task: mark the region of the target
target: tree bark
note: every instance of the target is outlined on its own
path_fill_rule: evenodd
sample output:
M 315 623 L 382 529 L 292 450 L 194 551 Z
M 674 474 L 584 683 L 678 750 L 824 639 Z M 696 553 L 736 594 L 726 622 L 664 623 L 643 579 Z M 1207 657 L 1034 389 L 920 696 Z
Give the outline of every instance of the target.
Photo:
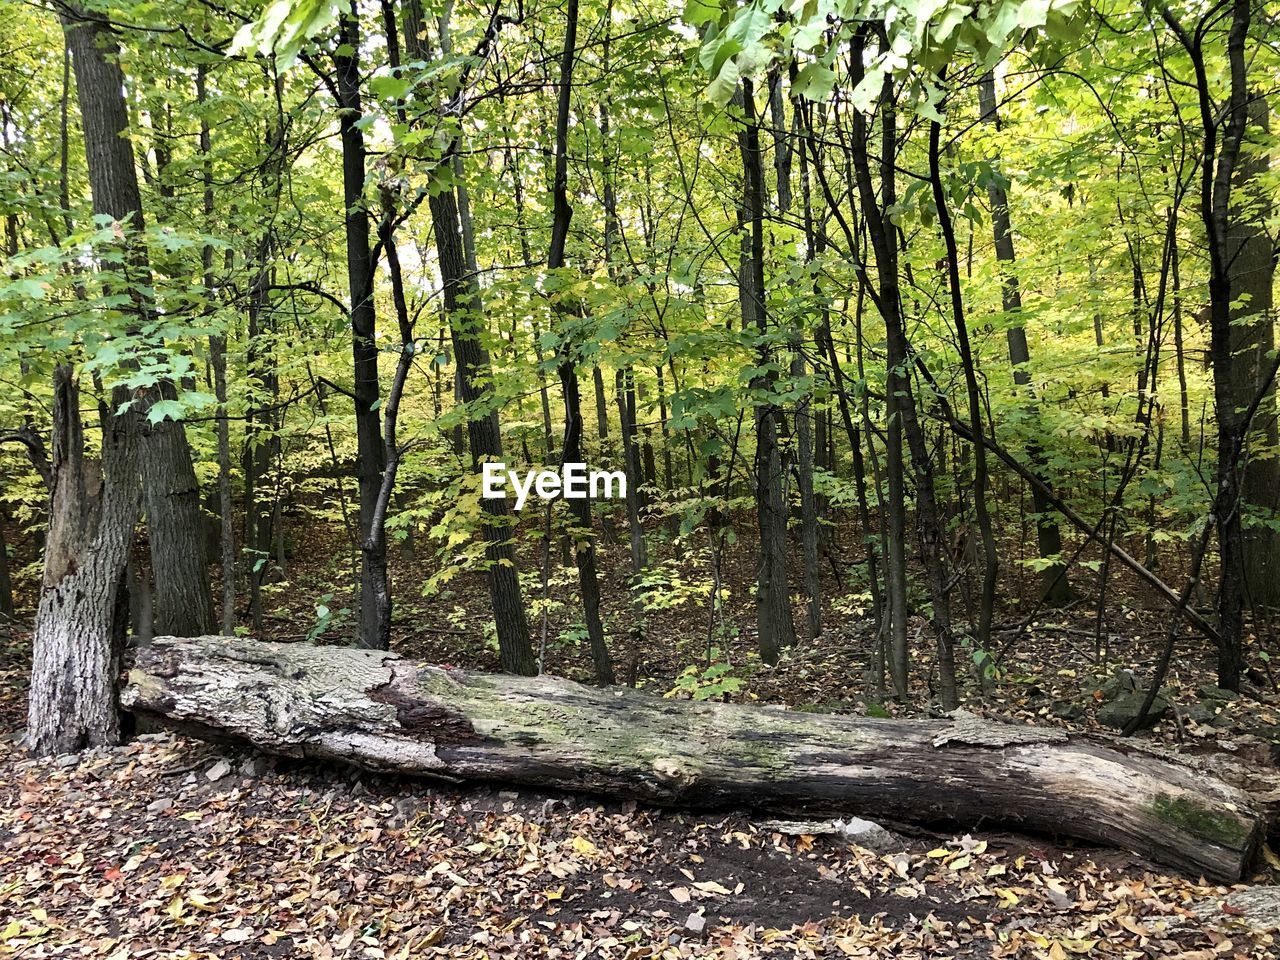
M 567 238 L 573 210 L 568 201 L 568 135 L 574 67 L 577 53 L 578 0 L 568 0 L 566 11 L 566 31 L 560 64 L 555 135 L 555 158 L 552 205 L 553 220 L 547 266 L 549 272 L 564 268 Z M 575 521 L 575 557 L 585 618 L 597 682 L 606 685 L 614 684 L 615 678 L 600 613 L 600 597 L 590 500 L 585 497 L 570 500 L 569 505 Z M 562 387 L 565 409 L 565 427 L 561 463 L 582 463 L 583 422 L 577 362 L 577 347 L 566 335 L 558 349 L 557 371 Z
M 197 635 L 207 632 L 216 623 L 206 555 L 205 529 L 200 506 L 199 487 L 184 429 L 179 421 L 165 420 L 143 430 L 141 457 L 144 499 L 155 588 L 154 624 L 158 631 L 179 635 Z M 166 399 L 177 396 L 173 384 L 161 384 L 159 395 Z
M 343 199 L 352 338 L 359 502 L 359 538 L 362 561 L 361 567 L 358 642 L 372 647 L 380 642 L 378 597 L 389 594 L 386 553 L 377 549 L 382 540 L 371 536 L 385 464 L 385 456 L 378 403 L 380 395 L 373 286 L 375 266 L 370 245 L 370 221 L 364 194 L 366 171 L 366 150 L 362 126 L 359 11 L 353 1 L 340 17 L 339 50 L 334 56 L 342 153 Z
M 269 304 L 270 264 L 273 247 L 271 234 L 266 231 L 258 240 L 253 258 L 254 270 L 248 291 L 246 368 L 257 404 L 248 411 L 243 461 L 244 483 L 244 541 L 248 559 L 249 607 L 254 630 L 263 630 L 262 588 L 270 572 L 270 550 L 273 521 L 273 510 L 266 483 L 279 448 L 278 411 L 279 380 L 274 355 L 274 318 Z
M 177 421 L 165 420 L 145 427 L 141 438 L 143 487 L 153 573 L 156 583 L 155 608 L 156 627 L 166 633 L 192 635 L 210 632 L 216 622 L 208 575 L 198 486 L 183 426 Z M 124 94 L 125 81 L 109 31 L 101 24 L 71 11 L 64 15 L 64 32 L 74 67 L 94 213 L 113 217 L 136 235 L 143 231 L 144 221 Z M 150 265 L 140 239 L 127 253 L 126 265 L 131 281 L 127 290 L 141 323 L 151 308 L 143 291 L 151 285 Z M 165 380 L 145 390 L 140 400 L 143 411 L 155 401 L 176 397 L 174 384 Z
M 958 248 L 940 166 L 940 123 L 934 121 L 930 126 L 928 153 L 932 193 L 946 254 L 947 283 L 954 325 L 965 379 L 969 424 L 974 437 L 981 437 L 984 432 L 980 389 L 975 361 L 969 338 L 958 260 Z M 975 515 L 982 543 L 983 567 L 982 588 L 975 634 L 977 653 L 984 657 L 989 649 L 998 571 L 998 560 L 992 522 L 987 503 L 989 474 L 985 446 L 977 442 L 974 446 L 974 475 L 973 492 Z M 985 677 L 985 659 L 978 667 Z
M 5 503 L 0 503 L 0 616 L 14 617 L 15 609 L 8 553 L 8 546 L 5 527 L 9 518 Z
M 1218 683 L 1225 689 L 1238 690 L 1244 668 L 1243 645 L 1243 610 L 1244 594 L 1243 531 L 1240 514 L 1242 473 L 1235 455 L 1243 449 L 1247 426 L 1232 384 L 1233 351 L 1239 344 L 1239 335 L 1233 328 L 1231 250 L 1231 198 L 1234 175 L 1248 123 L 1248 88 L 1246 46 L 1251 15 L 1250 0 L 1232 0 L 1226 43 L 1229 82 L 1226 106 L 1220 105 L 1211 87 L 1202 41 L 1203 22 L 1195 28 L 1194 38 L 1166 5 L 1158 12 L 1190 57 L 1201 117 L 1203 136 L 1199 198 L 1209 261 L 1209 306 L 1210 356 L 1214 373 L 1214 405 L 1217 422 L 1216 511 L 1219 548 L 1219 583 L 1217 606 Z
M 428 200 L 442 281 L 444 305 L 454 353 L 458 399 L 467 409 L 467 436 L 473 470 L 479 470 L 484 461 L 504 462 L 503 444 L 497 408 L 493 404 L 490 355 L 481 337 L 484 321 L 477 278 L 478 270 L 460 156 L 453 155 L 456 187 L 439 191 Z M 530 639 L 512 539 L 513 517 L 508 499 L 483 499 L 486 573 L 503 671 L 527 675 L 537 673 L 538 666 Z M 424 15 L 419 0 L 409 0 L 403 6 L 405 48 L 412 59 L 429 62 L 432 56 L 426 41 Z M 440 23 L 442 46 L 448 47 L 448 12 Z
M 640 516 L 641 472 L 635 426 L 627 400 L 629 394 L 628 385 L 633 374 L 630 367 L 623 369 L 618 369 L 615 374 L 615 398 L 618 409 L 624 469 L 627 480 L 625 503 L 628 527 L 632 574 L 642 573 L 648 562 L 646 539 Z
M 756 112 L 752 82 L 744 78 L 741 88 L 745 122 L 738 136 L 744 179 L 743 224 L 747 232 L 740 261 L 738 281 L 743 327 L 758 336 L 757 367 L 768 372 L 754 376 L 752 382 L 756 434 L 755 489 L 759 544 L 756 600 L 758 649 L 763 662 L 777 664 L 783 649 L 795 645 L 795 632 L 788 577 L 787 550 L 787 527 L 788 509 L 784 487 L 785 476 L 779 438 L 782 413 L 772 397 L 777 379 L 770 340 L 763 261 L 764 180 L 759 121 Z
M 1280 435 L 1277 425 L 1275 385 L 1260 382 L 1275 347 L 1273 297 L 1275 265 L 1271 239 L 1265 225 L 1272 212 L 1271 196 L 1257 182 L 1268 173 L 1268 158 L 1263 145 L 1256 143 L 1242 152 L 1234 174 L 1235 188 L 1227 239 L 1231 278 L 1232 324 L 1232 365 L 1226 373 L 1237 407 L 1246 407 L 1260 390 L 1265 392 L 1246 447 L 1250 455 L 1241 480 L 1242 501 L 1255 515 L 1242 534 L 1244 570 L 1250 602 L 1257 607 L 1280 607 L 1280 533 L 1268 525 L 1280 504 L 1280 459 L 1276 459 Z M 1268 105 L 1261 92 L 1251 93 L 1248 110 L 1250 123 L 1264 138 L 1270 129 Z
M 118 416 L 114 410 L 131 399 L 126 388 L 117 388 L 111 399 L 113 409 L 104 411 L 100 462 L 87 457 L 78 386 L 71 368 L 59 365 L 54 374 L 52 466 L 53 474 L 42 588 L 33 636 L 32 670 L 28 702 L 28 748 L 36 755 L 74 752 L 89 746 L 118 743 L 121 733 L 117 703 L 117 682 L 128 616 L 128 596 L 125 584 L 126 568 L 140 506 L 138 459 L 139 423 L 133 408 Z
M 128 709 L 180 729 L 241 740 L 278 755 L 342 761 L 368 769 L 451 779 L 477 779 L 634 797 L 657 804 L 696 807 L 743 806 L 766 811 L 871 815 L 898 823 L 992 825 L 1063 835 L 1120 847 L 1196 874 L 1234 882 L 1249 867 L 1265 820 L 1245 792 L 1190 765 L 1128 748 L 1122 752 L 1100 738 L 1069 736 L 1061 730 L 1000 724 L 960 712 L 938 721 L 891 720 L 767 710 L 731 704 L 660 699 L 641 692 L 593 689 L 559 678 L 479 675 L 413 663 L 393 655 L 347 648 L 208 637 L 191 639 L 161 638 L 138 652 L 121 699 Z
M 1011 271 L 1016 260 L 1006 189 L 992 177 L 988 189 L 996 255 L 1006 272 L 1002 289 L 1003 307 L 1006 313 L 1015 315 L 1021 313 L 1022 305 L 1017 276 Z M 1051 509 L 1033 486 L 1032 495 L 1035 510 L 1039 555 L 1043 558 L 1060 556 L 1062 549 L 1060 530 L 1052 517 Z M 1020 322 L 1007 327 L 1006 336 L 1010 363 L 1013 367 L 1015 384 L 1026 393 L 1030 392 L 1029 351 L 1025 328 Z M 1072 599 L 1073 593 L 1063 565 L 1058 561 L 1040 571 L 1045 602 L 1055 605 L 1063 605 Z M 999 126 L 993 74 L 987 73 L 979 80 L 980 120 Z M 1043 452 L 1037 447 L 1029 447 L 1028 452 L 1030 461 L 1038 474 L 1043 474 L 1044 460 Z
M 225 635 L 233 633 L 236 621 L 235 610 L 236 567 L 234 525 L 232 513 L 232 487 L 230 445 L 230 425 L 227 414 L 227 335 L 224 331 L 210 336 L 209 349 L 218 409 L 216 432 L 218 475 L 218 497 L 221 558 L 221 597 L 220 628 Z M 212 234 L 216 227 L 214 220 L 215 209 L 211 133 L 207 116 L 202 114 L 200 122 L 199 145 L 202 164 L 202 209 L 206 231 Z M 214 247 L 207 244 L 202 250 L 203 282 L 206 296 L 214 297 L 215 281 L 213 270 Z M 207 101 L 207 66 L 201 65 L 197 70 L 195 84 L 197 103 L 203 106 Z
M 814 391 L 810 388 L 794 408 L 796 472 L 801 507 L 802 580 L 804 588 L 807 635 L 812 643 L 821 634 L 821 597 L 820 593 L 818 515 L 814 489 L 814 462 L 813 425 L 815 405 Z M 780 70 L 772 70 L 769 76 L 769 100 L 777 191 L 777 209 L 781 222 L 789 221 L 793 200 L 791 178 L 793 151 L 788 142 L 785 104 Z M 802 382 L 806 375 L 807 364 L 804 353 L 804 320 L 798 316 L 792 320 L 790 372 L 793 385 Z M 811 262 L 814 254 L 812 215 L 807 185 L 802 183 L 802 212 L 806 235 L 805 258 Z M 792 126 L 798 131 L 798 109 Z
M 870 242 L 874 252 L 878 285 L 876 302 L 885 323 L 888 370 L 886 388 L 890 507 L 890 547 L 904 535 L 905 500 L 902 439 L 907 441 L 916 488 L 916 525 L 932 608 L 931 619 L 938 647 L 939 698 L 944 708 L 953 709 L 958 702 L 947 577 L 942 558 L 942 526 L 936 499 L 933 460 L 927 445 L 912 384 L 911 367 L 918 362 L 908 336 L 901 298 L 897 241 L 888 211 L 896 204 L 896 112 L 892 80 L 886 77 L 881 96 L 880 198 L 875 193 L 867 151 L 868 135 L 866 118 L 856 111 L 853 122 L 853 164 Z M 895 687 L 901 690 L 906 678 L 900 675 L 905 667 L 906 581 L 890 592 L 894 638 Z M 889 575 L 905 574 L 905 565 L 892 564 Z M 859 45 L 854 66 L 860 77 L 862 68 Z
M 483 321 L 478 305 L 479 290 L 465 268 L 461 231 L 453 192 L 446 190 L 429 199 L 444 290 L 444 296 L 463 401 L 467 408 L 467 430 L 473 469 L 478 470 L 484 462 L 504 462 L 503 446 L 497 408 L 493 405 L 489 354 L 479 337 L 477 325 Z M 513 517 L 508 499 L 484 499 L 486 551 L 486 577 L 493 609 L 503 669 L 511 673 L 532 674 L 537 672 L 519 580 L 512 537 Z

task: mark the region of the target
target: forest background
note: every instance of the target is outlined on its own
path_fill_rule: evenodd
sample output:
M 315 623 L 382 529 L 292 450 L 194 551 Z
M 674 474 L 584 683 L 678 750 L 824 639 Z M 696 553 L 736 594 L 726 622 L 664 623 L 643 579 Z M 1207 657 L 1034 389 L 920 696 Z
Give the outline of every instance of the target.
M 46 750 L 117 737 L 115 710 L 73 709 L 48 692 L 70 657 L 107 704 L 123 635 L 224 633 L 407 649 L 521 673 L 549 670 L 701 697 L 746 697 L 759 671 L 826 635 L 847 653 L 860 697 L 953 706 L 1007 676 L 1007 657 L 1052 610 L 1065 610 L 1057 634 L 1099 664 L 1138 657 L 1162 679 L 1176 643 L 1214 663 L 1221 688 L 1267 681 L 1280 588 L 1274 318 L 1277 13 L 1262 3 L 997 2 L 668 4 L 620 0 L 222 4 L 208 0 L 44 5 L 7 2 L 0 73 L 5 267 L 0 292 L 1 613 L 35 623 L 32 742 Z M 537 504 L 519 512 L 480 497 L 480 463 L 541 466 L 580 461 L 627 471 L 626 502 Z M 1157 612 L 1145 654 L 1129 646 L 1142 607 Z

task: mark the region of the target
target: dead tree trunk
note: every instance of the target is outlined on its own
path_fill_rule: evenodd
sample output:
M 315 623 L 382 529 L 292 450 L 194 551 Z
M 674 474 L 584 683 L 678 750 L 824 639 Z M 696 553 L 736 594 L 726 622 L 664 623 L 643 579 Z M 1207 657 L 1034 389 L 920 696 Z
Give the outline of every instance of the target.
M 1264 821 L 1246 793 L 1188 765 L 1057 730 L 992 723 L 961 712 L 941 721 L 884 720 L 769 710 L 723 703 L 664 700 L 626 689 L 600 690 L 557 678 L 478 675 L 421 665 L 381 652 L 221 637 L 163 638 L 139 649 L 122 696 L 126 708 L 176 727 L 244 741 L 278 755 L 344 761 L 374 771 L 394 771 L 440 778 L 491 780 L 634 797 L 658 804 L 708 807 L 743 806 L 767 811 L 860 813 L 907 823 L 997 824 L 1118 846 L 1196 874 L 1235 881 L 1249 865 Z

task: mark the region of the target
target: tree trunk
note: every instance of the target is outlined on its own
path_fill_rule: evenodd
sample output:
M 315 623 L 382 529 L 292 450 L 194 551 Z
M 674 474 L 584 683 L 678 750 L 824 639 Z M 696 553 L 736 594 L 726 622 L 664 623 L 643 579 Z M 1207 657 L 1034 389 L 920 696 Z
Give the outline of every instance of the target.
M 1265 224 L 1271 213 L 1271 196 L 1257 182 L 1268 173 L 1268 157 L 1256 134 L 1266 135 L 1270 127 L 1267 103 L 1262 94 L 1254 91 L 1249 102 L 1249 121 L 1255 129 L 1255 143 L 1243 150 L 1235 171 L 1235 193 L 1227 239 L 1231 278 L 1231 302 L 1240 306 L 1232 310 L 1232 364 L 1227 373 L 1237 407 L 1246 408 L 1260 391 L 1263 395 L 1248 442 L 1249 457 L 1241 483 L 1243 505 L 1256 515 L 1243 532 L 1244 570 L 1250 603 L 1258 607 L 1280 607 L 1280 533 L 1268 525 L 1280 504 L 1280 461 L 1277 457 L 1278 436 L 1275 384 L 1261 382 L 1275 346 L 1273 296 L 1275 266 L 1271 242 Z
M 1243 670 L 1243 603 L 1245 591 L 1241 516 L 1242 476 L 1238 459 L 1243 450 L 1248 425 L 1232 384 L 1233 351 L 1239 344 L 1239 332 L 1233 329 L 1231 250 L 1231 197 L 1234 177 L 1249 119 L 1246 45 L 1251 14 L 1250 0 L 1232 0 L 1231 20 L 1226 39 L 1229 93 L 1224 110 L 1211 88 L 1199 28 L 1194 39 L 1167 6 L 1159 12 L 1188 55 L 1193 68 L 1202 124 L 1203 143 L 1199 197 L 1200 213 L 1205 232 L 1209 264 L 1208 288 L 1209 300 L 1210 353 L 1214 374 L 1214 404 L 1217 423 L 1217 490 L 1214 501 L 1219 543 L 1219 584 L 1217 602 L 1218 683 L 1226 689 L 1238 690 Z
M 235 606 L 236 562 L 232 499 L 230 443 L 230 426 L 227 414 L 227 336 L 225 331 L 210 336 L 209 350 L 218 409 L 216 428 L 221 559 L 221 600 L 220 629 L 225 634 L 232 634 L 236 623 Z M 214 220 L 215 207 L 210 128 L 207 116 L 202 114 L 200 122 L 199 145 L 202 162 L 202 208 L 206 231 L 212 234 L 216 227 Z M 202 250 L 203 279 L 206 297 L 214 297 L 215 281 L 213 273 L 214 247 L 207 244 Z M 204 105 L 207 100 L 207 66 L 201 65 L 197 70 L 195 83 L 197 103 Z
M 198 486 L 182 423 L 166 420 L 145 427 L 141 440 L 144 502 L 150 539 L 152 572 L 156 582 L 155 612 L 157 629 L 177 635 L 195 635 L 209 632 L 216 623 L 208 575 Z M 74 64 L 94 213 L 112 217 L 140 235 L 144 221 L 124 94 L 125 82 L 109 32 L 96 21 L 88 21 L 73 10 L 64 15 L 64 31 Z M 150 286 L 150 270 L 145 248 L 139 243 L 126 252 L 132 281 L 126 292 L 133 302 L 139 329 L 151 308 L 144 290 Z M 143 411 L 156 401 L 176 397 L 174 384 L 164 381 L 145 390 L 140 398 Z
M 458 398 L 467 408 L 467 436 L 473 470 L 478 471 L 485 461 L 504 462 L 504 452 L 498 410 L 493 404 L 490 355 L 481 338 L 484 320 L 478 282 L 478 265 L 471 235 L 470 212 L 460 164 L 454 164 L 456 187 L 438 192 L 428 199 L 443 286 L 444 305 L 454 352 Z M 512 539 L 513 518 L 509 499 L 483 499 L 486 573 L 503 671 L 525 675 L 536 674 L 538 668 L 530 638 Z M 409 0 L 403 6 L 405 48 L 412 60 L 431 61 L 420 0 Z M 447 12 L 440 25 L 442 42 L 448 44 Z
M 373 283 L 375 266 L 371 254 L 369 217 L 365 202 L 366 152 L 362 125 L 359 12 L 354 2 L 340 16 L 339 45 L 335 60 L 341 141 L 346 250 L 352 336 L 359 503 L 359 527 L 362 563 L 361 567 L 358 640 L 365 647 L 379 644 L 379 597 L 389 593 L 385 547 L 379 552 L 378 545 L 385 541 L 371 536 L 385 464 L 378 400 L 380 396 Z
M 995 178 L 991 178 L 988 187 L 996 254 L 1006 273 L 1002 289 L 1003 309 L 1010 314 L 1019 314 L 1022 308 L 1020 292 L 1016 276 L 1012 271 L 1016 258 L 1010 222 L 1007 192 Z M 1043 558 L 1061 556 L 1062 544 L 1060 531 L 1052 516 L 1051 509 L 1033 486 L 1032 495 L 1035 509 L 1039 555 Z M 1025 394 L 1030 392 L 1029 351 L 1024 325 L 1016 323 L 1007 328 L 1006 335 L 1010 362 L 1013 367 L 1015 383 Z M 1053 605 L 1063 605 L 1072 599 L 1073 593 L 1062 562 L 1056 562 L 1040 571 L 1045 601 Z M 987 73 L 980 79 L 980 120 L 999 126 L 993 74 Z M 1028 449 L 1029 460 L 1038 473 L 1043 473 L 1044 456 L 1037 446 Z
M 8 547 L 5 527 L 9 519 L 5 504 L 0 503 L 0 616 L 13 617 L 15 612 L 15 608 L 8 552 Z
M 595 402 L 598 438 L 600 445 L 600 454 L 602 459 L 607 458 L 608 438 L 608 406 L 602 370 L 598 364 L 592 366 L 592 376 Z
M 270 571 L 270 547 L 272 534 L 273 512 L 266 481 L 271 472 L 279 442 L 275 404 L 279 391 L 279 379 L 272 352 L 274 345 L 274 321 L 269 306 L 269 265 L 273 247 L 270 233 L 265 233 L 259 238 L 253 260 L 255 266 L 248 293 L 247 311 L 247 349 L 246 368 L 260 406 L 249 410 L 246 422 L 246 438 L 243 462 L 245 481 L 244 513 L 245 545 L 249 560 L 248 575 L 250 613 L 255 632 L 263 630 L 262 588 Z
M 814 491 L 814 450 L 812 426 L 815 408 L 813 390 L 809 388 L 794 410 L 796 469 L 801 506 L 802 579 L 804 587 L 807 634 L 811 643 L 821 634 L 821 603 L 819 569 L 818 511 Z M 775 170 L 777 181 L 777 209 L 782 222 L 789 221 L 793 199 L 791 176 L 793 152 L 786 137 L 786 113 L 780 72 L 774 69 L 769 76 L 769 95 Z M 790 373 L 793 385 L 804 381 L 807 366 L 804 354 L 804 325 L 802 317 L 797 316 L 792 322 Z M 802 183 L 802 210 L 806 236 L 805 257 L 811 262 L 815 254 L 814 232 L 807 184 Z M 798 130 L 798 110 L 792 115 L 797 118 L 793 126 Z
M 884 817 L 896 823 L 998 825 L 1119 846 L 1196 874 L 1233 882 L 1241 877 L 1256 850 L 1264 820 L 1246 793 L 1189 765 L 1063 731 L 985 721 L 961 712 L 937 721 L 889 720 L 768 710 L 731 704 L 660 699 L 638 691 L 593 689 L 559 678 L 474 675 L 356 649 L 211 637 L 191 639 L 162 638 L 139 650 L 121 699 L 127 708 L 180 729 L 241 740 L 279 755 L 341 761 L 374 770 L 631 796 L 657 804 Z
M 788 506 L 785 498 L 783 461 L 778 436 L 782 413 L 772 397 L 777 377 L 770 345 L 763 262 L 764 176 L 759 126 L 751 81 L 744 78 L 741 91 L 746 123 L 737 135 L 744 172 L 743 224 L 747 232 L 740 264 L 738 280 L 743 326 L 759 338 L 757 367 L 771 371 L 754 377 L 751 385 L 755 407 L 756 448 L 755 463 L 757 524 L 759 540 L 756 605 L 758 650 L 763 661 L 770 664 L 777 663 L 783 649 L 796 643 L 787 566 L 787 530 Z
M 484 462 L 503 462 L 503 446 L 497 408 L 493 406 L 489 354 L 479 337 L 477 326 L 483 319 L 478 307 L 479 290 L 467 273 L 454 193 L 446 190 L 429 199 L 444 290 L 445 308 L 448 315 L 463 404 L 467 405 L 467 431 L 473 469 L 478 471 Z M 486 575 L 497 631 L 501 664 L 508 673 L 533 674 L 537 671 L 519 580 L 512 537 L 513 521 L 509 499 L 484 499 L 486 551 Z
M 930 126 L 928 155 L 932 192 L 946 253 L 947 283 L 958 347 L 965 377 L 969 424 L 974 437 L 981 437 L 984 432 L 980 391 L 975 360 L 971 347 L 959 274 L 958 249 L 940 165 L 940 123 L 934 121 Z M 974 477 L 973 492 L 975 515 L 982 543 L 983 567 L 982 588 L 975 634 L 976 652 L 985 659 L 978 666 L 984 678 L 986 667 L 985 658 L 989 649 L 998 569 L 998 561 L 992 523 L 988 507 L 988 466 L 985 446 L 978 442 L 974 447 Z
M 668 412 L 664 377 L 662 365 L 658 364 L 654 368 L 659 419 L 659 427 L 662 445 L 663 473 L 664 484 L 667 491 L 674 491 L 675 485 Z M 673 516 L 672 530 L 678 530 L 678 518 Z
M 129 390 L 117 387 L 111 399 L 112 409 L 104 412 L 100 462 L 87 457 L 78 386 L 70 367 L 59 366 L 54 375 L 52 463 L 53 475 L 42 589 L 33 635 L 32 673 L 28 701 L 28 747 L 36 755 L 75 752 L 88 746 L 118 743 L 121 733 L 117 705 L 117 682 L 128 617 L 126 569 L 139 510 L 138 417 L 132 408 L 117 416 L 118 405 L 130 403 Z M 91 36 L 98 28 L 68 24 L 68 37 L 79 30 Z
M 1185 344 L 1183 320 L 1183 301 L 1180 271 L 1180 250 L 1178 244 L 1178 236 L 1175 230 L 1172 240 L 1170 255 L 1173 333 L 1176 363 L 1176 370 L 1179 387 L 1181 441 L 1184 453 L 1191 453 L 1190 405 L 1185 362 Z
M 568 0 L 566 11 L 566 32 L 561 56 L 558 86 L 552 211 L 553 217 L 547 269 L 553 271 L 564 268 L 567 238 L 573 210 L 568 201 L 568 136 L 574 67 L 577 54 L 578 0 Z M 600 597 L 590 500 L 583 497 L 568 501 L 576 526 L 574 552 L 585 619 L 597 681 L 602 684 L 613 684 L 615 680 L 600 613 Z M 557 372 L 562 386 L 565 409 L 565 427 L 561 463 L 582 463 L 583 423 L 579 382 L 576 362 L 577 346 L 565 337 L 558 348 Z
M 630 368 L 617 370 L 615 374 L 615 398 L 618 409 L 624 468 L 627 480 L 625 503 L 628 526 L 632 573 L 639 574 L 647 565 L 647 546 L 640 516 L 640 488 L 641 472 L 635 426 L 631 418 L 627 400 L 628 392 L 628 382 L 632 376 Z
M 855 113 L 853 132 L 853 163 L 876 264 L 878 287 L 877 304 L 885 323 L 888 371 L 886 390 L 890 508 L 890 548 L 905 536 L 902 438 L 907 441 L 916 488 L 916 525 L 932 608 L 931 619 L 938 647 L 939 698 L 944 708 L 955 708 L 957 696 L 947 580 L 942 558 L 942 529 L 935 494 L 934 467 L 918 412 L 910 374 L 916 359 L 908 337 L 901 299 L 897 242 L 888 212 L 896 202 L 896 121 L 892 82 L 886 77 L 881 96 L 880 198 L 876 198 L 867 152 L 867 125 L 862 113 Z M 906 583 L 889 591 L 893 609 L 895 685 L 899 690 L 904 682 Z M 905 571 L 905 563 L 900 567 L 891 555 L 890 576 Z M 854 69 L 861 71 L 860 52 Z
M 191 636 L 207 633 L 216 623 L 206 555 L 205 528 L 200 506 L 199 488 L 184 429 L 179 422 L 166 420 L 144 428 L 141 447 L 142 480 L 155 590 L 154 622 L 156 630 L 168 634 Z M 161 384 L 160 396 L 166 399 L 176 396 L 173 384 Z

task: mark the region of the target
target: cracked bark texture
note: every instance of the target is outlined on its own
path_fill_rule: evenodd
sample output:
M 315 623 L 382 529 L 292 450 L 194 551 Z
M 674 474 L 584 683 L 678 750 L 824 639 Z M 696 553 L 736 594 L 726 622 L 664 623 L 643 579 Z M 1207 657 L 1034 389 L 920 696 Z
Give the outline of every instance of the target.
M 216 637 L 164 638 L 138 651 L 121 698 L 127 709 L 190 733 L 245 741 L 273 754 L 348 762 L 362 768 L 457 780 L 485 780 L 632 797 L 657 804 L 693 807 L 742 807 L 777 813 L 860 815 L 902 823 L 1004 826 L 1121 847 L 1192 873 L 1229 881 L 1239 878 L 1252 860 L 1265 820 L 1244 792 L 1199 768 L 1099 739 L 1070 736 L 1059 730 L 994 723 L 963 713 L 938 721 L 893 720 L 812 714 L 719 703 L 666 700 L 628 689 L 600 689 L 558 678 L 475 674 L 420 664 L 384 652 Z

